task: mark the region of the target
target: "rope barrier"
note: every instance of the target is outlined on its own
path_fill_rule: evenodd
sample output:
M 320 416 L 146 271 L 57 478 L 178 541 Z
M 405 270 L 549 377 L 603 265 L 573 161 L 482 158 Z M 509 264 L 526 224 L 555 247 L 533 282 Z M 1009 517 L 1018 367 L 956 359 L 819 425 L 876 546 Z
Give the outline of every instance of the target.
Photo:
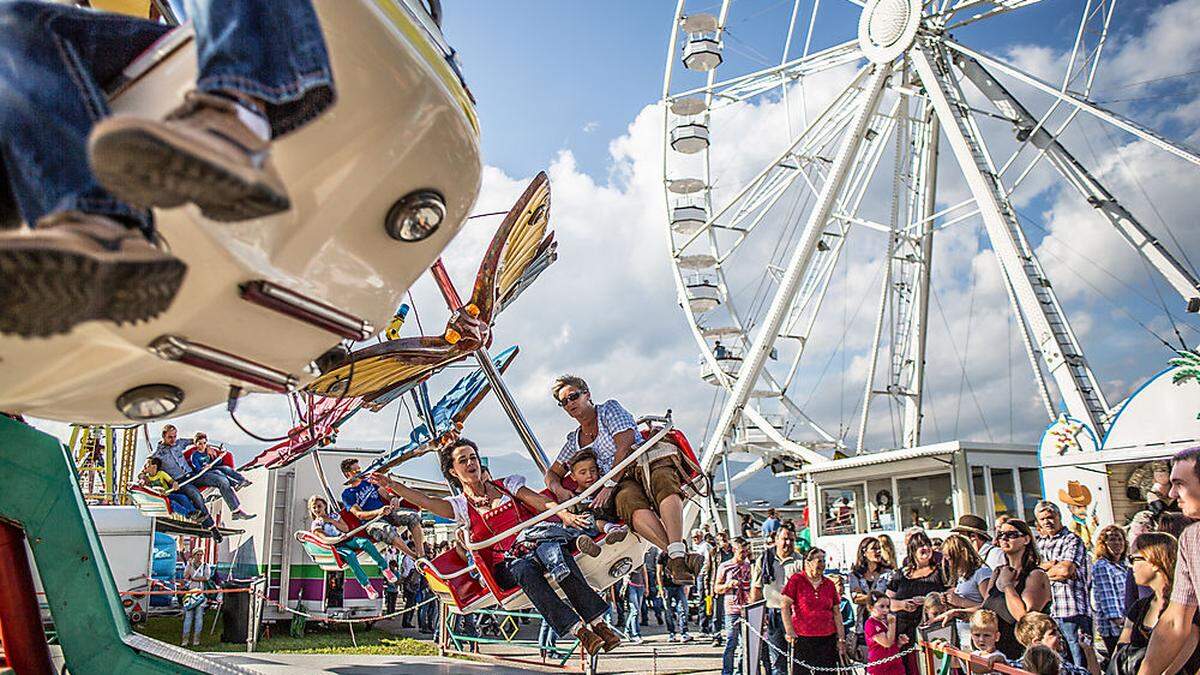
M 316 621 L 351 624 L 373 622 L 396 617 L 415 610 L 436 600 L 437 596 L 432 596 L 417 604 L 395 612 L 387 614 L 349 619 L 313 615 L 303 611 L 294 609 L 271 598 L 259 591 L 254 590 L 254 595 L 276 608 L 292 614 Z
M 224 589 L 188 590 L 184 589 L 178 590 L 138 591 L 128 591 L 121 594 L 136 597 L 154 596 L 163 595 L 208 594 L 220 595 L 230 593 L 246 593 L 251 592 L 251 588 L 235 588 L 231 589 Z
M 920 643 L 914 643 L 913 645 L 893 655 L 875 661 L 861 662 L 849 660 L 848 664 L 831 667 L 811 665 L 800 659 L 794 659 L 794 663 L 800 667 L 815 672 L 828 672 L 833 673 L 852 672 L 869 667 L 885 664 L 903 658 L 921 648 Z M 776 646 L 743 618 L 739 618 L 739 622 L 745 625 L 752 634 L 785 659 L 790 658 L 790 654 Z

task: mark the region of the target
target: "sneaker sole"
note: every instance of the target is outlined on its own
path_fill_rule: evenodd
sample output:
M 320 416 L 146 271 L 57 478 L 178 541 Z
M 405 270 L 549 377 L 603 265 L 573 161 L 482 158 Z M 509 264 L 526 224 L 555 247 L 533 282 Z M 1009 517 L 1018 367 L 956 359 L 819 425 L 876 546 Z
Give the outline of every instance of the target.
M 94 133 L 89 148 L 90 165 L 100 183 L 120 198 L 140 208 L 174 208 L 189 202 L 196 204 L 205 217 L 215 221 L 232 222 L 261 217 L 288 210 L 291 204 L 288 197 L 258 180 L 254 169 L 231 168 L 215 158 L 187 147 L 185 141 L 170 139 L 161 128 L 148 128 L 142 120 L 110 119 L 107 129 Z
M 92 320 L 108 320 L 120 325 L 149 320 L 158 316 L 169 308 L 181 285 L 186 272 L 186 265 L 180 260 L 165 256 L 159 260 L 124 261 L 108 260 L 69 250 L 31 246 L 0 249 L 0 308 L 0 332 L 27 338 L 52 336 L 69 332 L 75 325 Z
M 605 540 L 605 544 L 617 544 L 623 542 L 628 533 L 628 530 L 618 530 L 608 534 Z
M 577 547 L 582 554 L 595 558 L 599 556 L 601 552 L 600 546 L 593 540 L 585 535 L 581 535 L 576 542 Z

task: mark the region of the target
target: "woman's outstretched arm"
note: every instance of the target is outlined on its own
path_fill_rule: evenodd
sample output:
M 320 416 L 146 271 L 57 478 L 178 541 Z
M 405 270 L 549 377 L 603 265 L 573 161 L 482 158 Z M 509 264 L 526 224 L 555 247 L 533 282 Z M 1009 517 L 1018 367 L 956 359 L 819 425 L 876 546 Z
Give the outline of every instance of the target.
M 378 486 L 387 488 L 400 497 L 416 505 L 420 508 L 441 517 L 451 520 L 455 518 L 454 510 L 450 502 L 440 497 L 431 496 L 409 487 L 385 474 L 376 473 L 368 477 L 368 481 Z

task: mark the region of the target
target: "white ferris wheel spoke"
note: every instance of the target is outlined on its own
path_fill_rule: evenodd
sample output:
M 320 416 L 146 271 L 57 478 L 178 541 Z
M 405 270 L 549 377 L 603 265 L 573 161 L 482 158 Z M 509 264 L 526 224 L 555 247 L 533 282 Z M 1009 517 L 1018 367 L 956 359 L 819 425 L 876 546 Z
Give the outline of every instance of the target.
M 990 8 L 951 24 L 945 26 L 945 31 L 954 30 L 984 20 L 1038 3 L 1043 0 L 963 0 L 940 13 L 942 20 L 947 22 L 956 15 L 975 9 Z
M 1063 92 L 1051 85 L 1011 65 L 950 40 L 945 40 L 944 44 L 954 50 L 972 57 L 984 64 L 1013 77 L 1031 86 L 1120 129 L 1192 163 L 1200 166 L 1200 152 L 1168 139 L 1114 112 L 1108 110 L 1091 101 L 1083 99 L 1069 92 Z
M 734 388 L 724 407 L 701 458 L 702 470 L 711 470 L 725 443 L 725 436 L 744 407 L 763 369 L 766 359 L 805 271 L 814 253 L 836 199 L 851 168 L 850 164 L 877 108 L 881 94 L 891 73 L 891 64 L 877 64 L 864 90 L 865 94 L 831 168 L 818 202 L 814 205 L 798 245 L 795 249 L 778 289 L 748 353 L 738 371 Z

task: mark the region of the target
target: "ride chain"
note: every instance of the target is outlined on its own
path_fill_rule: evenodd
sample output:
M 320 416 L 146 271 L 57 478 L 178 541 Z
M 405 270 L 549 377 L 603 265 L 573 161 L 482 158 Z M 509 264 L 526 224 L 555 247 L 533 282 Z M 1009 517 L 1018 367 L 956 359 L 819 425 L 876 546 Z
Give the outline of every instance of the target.
M 292 614 L 316 621 L 349 624 L 358 623 L 373 622 L 396 617 L 417 609 L 438 599 L 433 596 L 411 607 L 388 614 L 350 619 L 320 616 L 316 616 L 287 606 L 271 598 L 259 591 L 253 591 L 254 595 L 271 605 Z

